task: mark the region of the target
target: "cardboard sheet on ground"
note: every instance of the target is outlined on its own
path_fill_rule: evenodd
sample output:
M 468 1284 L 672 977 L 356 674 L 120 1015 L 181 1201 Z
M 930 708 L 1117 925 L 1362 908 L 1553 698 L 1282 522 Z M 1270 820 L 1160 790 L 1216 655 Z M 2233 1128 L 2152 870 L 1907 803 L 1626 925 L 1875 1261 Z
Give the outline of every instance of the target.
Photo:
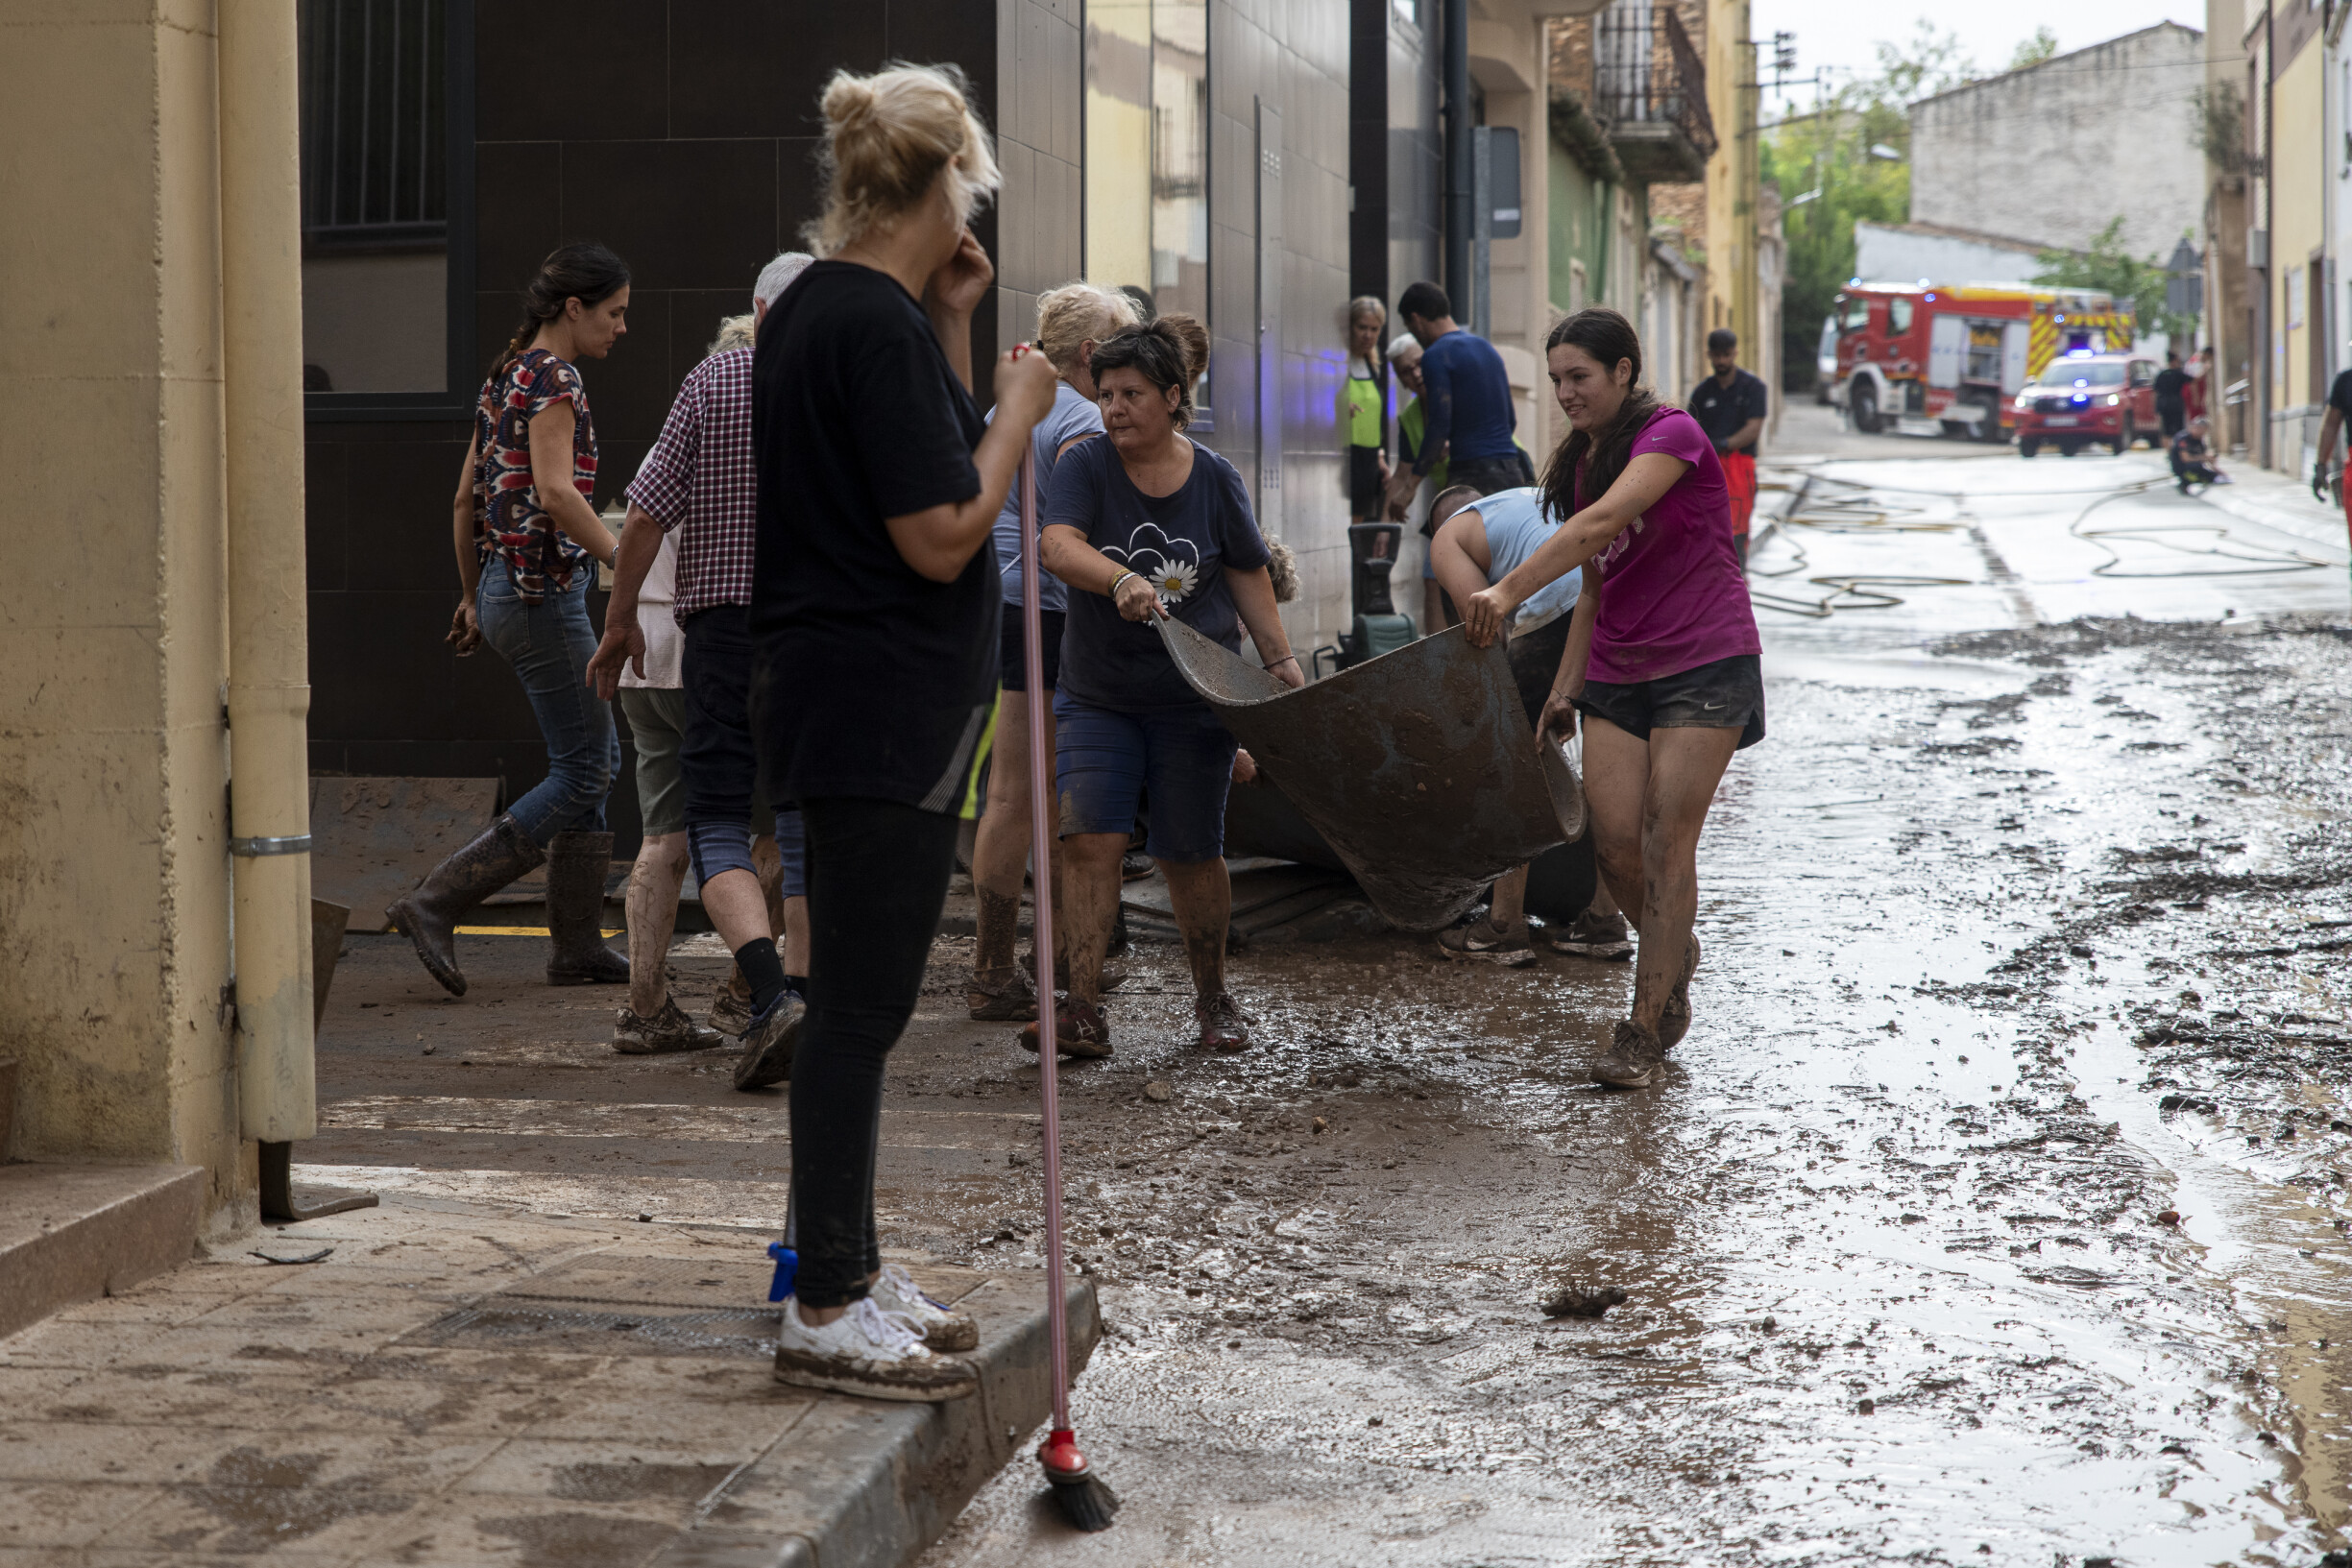
M 310 781 L 313 892 L 317 897 L 350 908 L 349 930 L 376 933 L 388 929 L 383 907 L 412 887 L 439 861 L 481 832 L 495 818 L 499 788 L 497 779 L 313 777 Z
M 1457 627 L 1295 691 L 1178 621 L 1157 623 L 1175 663 L 1347 868 L 1380 914 L 1404 929 L 1438 929 L 1467 908 L 1491 878 L 1583 833 L 1582 785 L 1563 751 L 1533 738 L 1501 644 L 1475 650 Z

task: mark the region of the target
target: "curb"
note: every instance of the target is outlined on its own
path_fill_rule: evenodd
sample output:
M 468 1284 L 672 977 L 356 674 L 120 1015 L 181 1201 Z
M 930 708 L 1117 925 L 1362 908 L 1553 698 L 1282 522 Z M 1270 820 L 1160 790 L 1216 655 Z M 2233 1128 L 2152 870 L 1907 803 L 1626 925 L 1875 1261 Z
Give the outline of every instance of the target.
M 645 1568 L 903 1568 L 941 1536 L 976 1493 L 1007 1464 L 1030 1458 L 1024 1441 L 1049 1418 L 1052 1397 L 1047 1316 L 1042 1304 L 1015 1301 L 1005 1277 L 992 1277 L 955 1304 L 977 1318 L 982 1346 L 972 1358 L 981 1371 L 982 1388 L 971 1398 L 932 1407 L 830 1396 L 704 1502 L 696 1525 L 651 1558 Z M 1073 1376 L 1084 1366 L 1101 1336 L 1101 1316 L 1093 1284 L 1080 1279 L 1067 1289 Z

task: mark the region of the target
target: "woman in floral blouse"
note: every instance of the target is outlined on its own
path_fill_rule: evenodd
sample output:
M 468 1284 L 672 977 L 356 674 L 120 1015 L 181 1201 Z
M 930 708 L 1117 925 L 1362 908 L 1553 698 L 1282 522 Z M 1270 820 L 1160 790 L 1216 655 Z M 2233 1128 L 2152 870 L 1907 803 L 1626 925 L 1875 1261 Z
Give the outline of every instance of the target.
M 579 242 L 552 252 L 523 293 L 525 316 L 483 385 L 453 510 L 454 542 L 462 591 L 448 638 L 462 658 L 486 642 L 514 668 L 535 712 L 548 753 L 548 773 L 474 841 L 456 851 L 387 912 L 435 977 L 454 995 L 467 991 L 454 948 L 455 927 L 468 909 L 545 861 L 553 955 L 546 974 L 551 984 L 626 983 L 627 958 L 604 945 L 600 928 L 612 840 L 604 806 L 620 756 L 610 710 L 584 680 L 598 639 L 585 602 L 598 563 L 611 564 L 618 544 L 591 504 L 597 460 L 593 424 L 576 361 L 603 358 L 625 330 L 630 273 L 603 245 Z

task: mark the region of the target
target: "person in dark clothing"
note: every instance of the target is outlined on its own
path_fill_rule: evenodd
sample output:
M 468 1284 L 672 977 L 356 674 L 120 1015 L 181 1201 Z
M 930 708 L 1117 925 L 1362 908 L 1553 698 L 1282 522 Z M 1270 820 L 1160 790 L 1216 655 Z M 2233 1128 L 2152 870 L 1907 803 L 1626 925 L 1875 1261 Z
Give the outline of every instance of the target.
M 2211 463 L 2209 447 L 2205 438 L 2209 422 L 2201 418 L 2189 422 L 2188 426 L 2172 438 L 2169 445 L 2170 468 L 2180 494 L 2187 495 L 2193 485 L 2229 483 L 2227 477 Z
M 2153 378 L 2155 407 L 2168 444 L 2182 434 L 2187 423 L 2186 394 L 2190 379 L 2177 353 L 2168 351 L 2166 368 Z
M 812 247 L 821 255 L 769 310 L 753 355 L 753 437 L 759 483 L 750 630 L 756 645 L 752 724 L 773 806 L 800 808 L 805 824 L 812 944 L 807 1017 L 788 1077 L 796 1283 L 781 1315 L 774 1373 L 780 1382 L 889 1399 L 936 1402 L 976 1391 L 973 1369 L 934 1352 L 973 1347 L 978 1330 L 882 1263 L 873 1200 L 885 1061 L 914 1010 L 963 820 L 972 816 L 999 675 L 999 579 L 991 531 L 1034 428 L 1055 401 L 1053 366 L 1023 344 L 996 363 L 994 422 L 984 422 L 971 394 L 970 316 L 989 297 L 995 270 L 967 225 L 975 205 L 1000 182 L 988 137 L 953 68 L 898 66 L 867 78 L 837 72 L 822 93 L 829 202 Z
M 2352 417 L 2352 369 L 2337 375 L 2329 393 L 2317 443 L 2313 471 L 2314 495 L 2325 505 L 2331 502 L 2328 484 L 2335 471 L 2333 468 L 2337 439 Z M 2341 503 L 2346 512 L 2348 528 L 2352 528 L 2352 484 L 2342 488 Z
M 1735 554 L 1744 569 L 1747 557 L 1751 520 L 1758 490 L 1756 454 L 1768 410 L 1768 392 L 1763 380 L 1737 367 L 1735 333 L 1718 328 L 1708 335 L 1708 352 L 1715 374 L 1701 382 L 1688 398 L 1688 410 L 1710 440 L 1723 467 L 1728 491 Z
M 1391 481 L 1391 500 L 1407 504 L 1420 482 L 1441 460 L 1446 464 L 1448 484 L 1476 487 L 1481 495 L 1534 483 L 1532 459 L 1515 444 L 1515 412 L 1506 368 L 1492 345 L 1457 326 L 1446 294 L 1436 284 L 1424 281 L 1411 284 L 1397 301 L 1401 322 L 1424 347 L 1419 368 L 1422 385 L 1423 430 L 1414 459 Z

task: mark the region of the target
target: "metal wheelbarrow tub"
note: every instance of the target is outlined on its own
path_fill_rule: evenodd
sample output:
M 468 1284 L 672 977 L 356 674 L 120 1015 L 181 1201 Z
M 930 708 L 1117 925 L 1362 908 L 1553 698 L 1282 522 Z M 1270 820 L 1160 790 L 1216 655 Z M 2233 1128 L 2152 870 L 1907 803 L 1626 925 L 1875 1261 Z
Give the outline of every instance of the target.
M 1533 736 L 1501 642 L 1476 650 L 1458 626 L 1295 691 L 1177 620 L 1155 621 L 1176 667 L 1343 861 L 1384 918 L 1408 930 L 1443 929 L 1468 907 L 1492 878 L 1584 833 L 1585 808 L 1580 780 L 1561 748 Z

